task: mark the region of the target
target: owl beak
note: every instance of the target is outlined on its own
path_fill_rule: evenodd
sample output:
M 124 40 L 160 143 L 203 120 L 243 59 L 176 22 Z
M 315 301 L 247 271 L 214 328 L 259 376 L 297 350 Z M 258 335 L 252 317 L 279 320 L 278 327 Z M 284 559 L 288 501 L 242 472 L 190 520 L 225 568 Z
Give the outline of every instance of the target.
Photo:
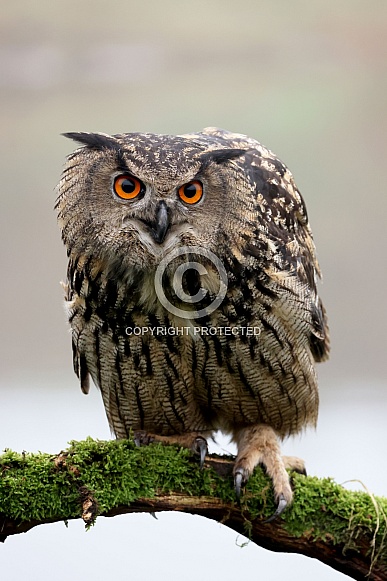
M 155 221 L 151 226 L 151 233 L 155 241 L 160 244 L 164 241 L 165 238 L 170 225 L 170 219 L 169 210 L 165 202 L 161 201 L 158 205 L 156 210 L 156 214 Z

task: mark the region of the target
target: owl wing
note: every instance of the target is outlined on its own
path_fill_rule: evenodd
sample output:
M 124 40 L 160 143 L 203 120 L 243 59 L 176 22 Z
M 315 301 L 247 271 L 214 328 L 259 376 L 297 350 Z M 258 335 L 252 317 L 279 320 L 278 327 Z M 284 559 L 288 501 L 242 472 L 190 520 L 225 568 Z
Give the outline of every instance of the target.
M 246 156 L 248 178 L 254 188 L 258 207 L 256 237 L 247 244 L 246 251 L 257 258 L 258 265 L 269 277 L 286 290 L 298 295 L 300 302 L 308 313 L 308 318 L 311 326 L 310 347 L 316 361 L 324 361 L 329 355 L 329 335 L 326 312 L 318 294 L 317 283 L 321 275 L 312 234 L 304 202 L 289 171 L 278 159 L 257 158 L 256 154 L 249 152 Z
M 259 250 L 258 264 L 269 276 L 286 289 L 297 294 L 309 311 L 311 329 L 310 340 L 310 347 L 316 361 L 324 361 L 329 355 L 329 335 L 326 312 L 318 294 L 317 283 L 321 273 L 316 255 L 316 251 L 304 201 L 294 182 L 292 175 L 284 164 L 269 151 L 267 156 L 262 156 L 261 151 L 251 150 L 245 156 L 244 168 L 256 197 L 257 211 L 257 221 L 256 238 L 247 245 L 247 251 L 256 256 Z
M 90 377 L 85 356 L 80 353 L 77 346 L 77 340 L 73 331 L 72 341 L 73 369 L 79 379 L 82 392 L 88 395 L 90 388 Z M 70 259 L 68 269 L 68 276 L 67 283 L 61 283 L 64 291 L 65 306 L 68 312 L 70 323 L 76 312 L 76 305 L 78 294 L 72 287 L 73 283 L 78 284 L 76 271 Z
M 184 136 L 212 149 L 227 148 L 245 149 L 246 153 L 242 157 L 231 161 L 239 167 L 248 181 L 253 194 L 256 207 L 256 222 L 255 237 L 246 244 L 245 252 L 257 259 L 257 267 L 265 271 L 269 278 L 299 296 L 303 303 L 308 305 L 308 315 L 311 328 L 310 347 L 316 361 L 323 361 L 329 357 L 329 333 L 325 309 L 318 294 L 317 281 L 321 276 L 312 234 L 304 201 L 289 170 L 272 152 L 257 141 L 244 135 L 209 127 L 201 132 Z

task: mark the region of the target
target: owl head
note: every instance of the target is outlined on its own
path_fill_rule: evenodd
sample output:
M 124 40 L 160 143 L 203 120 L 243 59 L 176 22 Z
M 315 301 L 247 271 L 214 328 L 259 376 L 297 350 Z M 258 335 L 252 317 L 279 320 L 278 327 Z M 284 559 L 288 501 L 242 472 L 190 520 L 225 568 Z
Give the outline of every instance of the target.
M 56 205 L 63 240 L 67 247 L 69 256 L 87 255 L 102 262 L 112 272 L 135 269 L 155 269 L 163 257 L 173 249 L 183 246 L 198 246 L 206 248 L 215 253 L 219 252 L 220 243 L 228 245 L 235 244 L 246 224 L 249 203 L 245 192 L 251 189 L 241 168 L 236 162 L 247 151 L 239 148 L 219 147 L 218 143 L 204 143 L 189 136 L 179 136 L 133 133 L 110 136 L 102 133 L 67 133 L 63 135 L 84 145 L 68 157 L 59 186 L 59 193 Z

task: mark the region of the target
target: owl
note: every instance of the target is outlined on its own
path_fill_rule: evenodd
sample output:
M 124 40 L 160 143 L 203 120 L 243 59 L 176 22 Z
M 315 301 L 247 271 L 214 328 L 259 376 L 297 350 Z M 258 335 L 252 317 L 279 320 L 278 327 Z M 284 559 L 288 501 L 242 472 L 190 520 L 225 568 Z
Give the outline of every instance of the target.
M 293 499 L 287 468 L 304 471 L 302 460 L 281 456 L 280 440 L 316 423 L 318 411 L 318 391 L 315 363 L 328 358 L 329 338 L 325 311 L 316 288 L 320 272 L 305 204 L 287 167 L 269 150 L 251 137 L 209 127 L 200 132 L 177 136 L 140 133 L 109 135 L 101 133 L 68 133 L 64 135 L 82 145 L 68 157 L 59 185 L 56 206 L 63 242 L 67 248 L 68 262 L 65 303 L 71 329 L 74 369 L 84 393 L 88 393 L 90 376 L 101 392 L 109 424 L 117 439 L 133 435 L 138 445 L 154 441 L 180 444 L 197 452 L 202 465 L 207 451 L 207 439 L 219 431 L 231 436 L 238 448 L 233 471 L 237 497 L 257 464 L 263 465 L 272 480 L 277 507 L 272 519 L 278 516 Z

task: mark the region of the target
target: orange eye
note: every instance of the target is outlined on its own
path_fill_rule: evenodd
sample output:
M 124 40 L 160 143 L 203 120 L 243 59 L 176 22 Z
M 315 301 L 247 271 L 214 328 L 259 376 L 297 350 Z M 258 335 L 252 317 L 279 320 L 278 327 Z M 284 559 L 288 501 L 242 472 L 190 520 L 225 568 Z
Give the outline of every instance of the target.
M 120 175 L 115 178 L 114 183 L 114 191 L 116 195 L 122 199 L 126 200 L 130 200 L 136 198 L 139 194 L 143 192 L 143 187 L 141 182 L 136 178 L 132 176 L 128 175 Z
M 192 181 L 180 187 L 178 191 L 178 194 L 181 200 L 187 204 L 193 205 L 200 201 L 203 195 L 203 186 L 200 181 Z

